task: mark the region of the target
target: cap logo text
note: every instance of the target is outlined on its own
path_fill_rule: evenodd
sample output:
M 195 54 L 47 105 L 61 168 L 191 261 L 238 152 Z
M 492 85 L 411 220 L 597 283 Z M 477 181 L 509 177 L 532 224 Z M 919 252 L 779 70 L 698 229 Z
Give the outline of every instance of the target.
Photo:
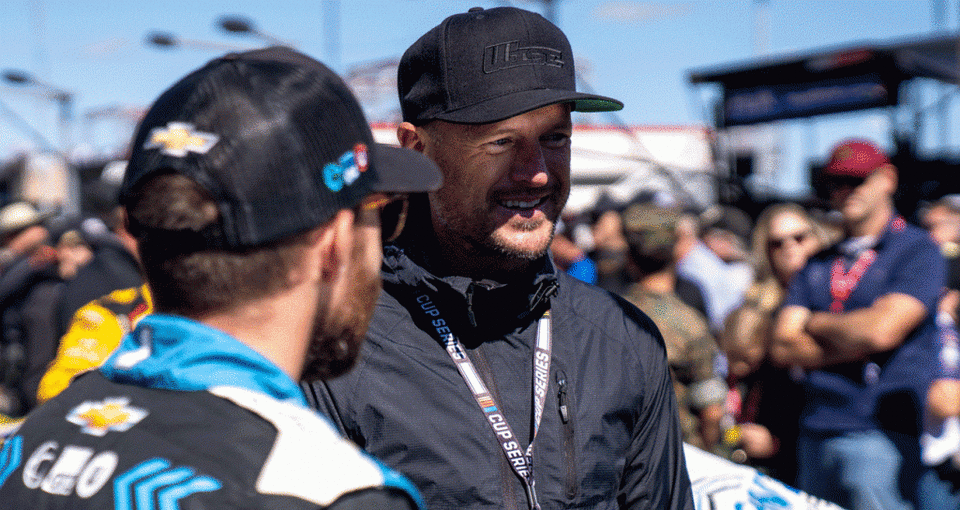
M 544 47 L 520 47 L 519 41 L 511 41 L 489 46 L 484 49 L 483 72 L 487 74 L 506 69 L 524 66 L 544 65 L 558 67 L 563 67 L 564 63 L 561 50 Z
M 145 150 L 159 148 L 163 154 L 176 157 L 185 157 L 189 152 L 204 154 L 210 150 L 219 140 L 219 136 L 209 133 L 197 131 L 192 124 L 180 122 L 170 122 L 164 127 L 153 128 L 149 133 L 147 141 L 144 145 Z
M 368 158 L 367 147 L 361 143 L 357 143 L 352 150 L 346 152 L 335 162 L 327 163 L 323 169 L 323 175 L 324 183 L 332 192 L 338 192 L 346 186 L 353 184 L 368 167 Z

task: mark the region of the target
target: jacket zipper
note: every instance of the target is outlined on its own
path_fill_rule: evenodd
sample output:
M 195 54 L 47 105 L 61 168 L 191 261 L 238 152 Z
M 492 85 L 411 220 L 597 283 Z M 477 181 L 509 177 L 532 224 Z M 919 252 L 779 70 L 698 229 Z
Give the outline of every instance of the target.
M 556 376 L 558 403 L 558 409 L 562 423 L 564 464 L 566 468 L 565 493 L 568 500 L 577 497 L 579 487 L 577 475 L 574 429 L 574 424 L 572 420 L 573 415 L 568 396 L 566 376 L 564 370 L 557 370 Z

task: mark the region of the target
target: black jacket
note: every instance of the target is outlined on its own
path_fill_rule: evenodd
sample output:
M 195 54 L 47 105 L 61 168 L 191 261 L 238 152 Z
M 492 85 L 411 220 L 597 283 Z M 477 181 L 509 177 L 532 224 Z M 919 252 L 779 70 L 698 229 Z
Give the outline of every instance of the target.
M 684 461 L 674 398 L 663 341 L 652 321 L 634 306 L 607 292 L 554 270 L 549 260 L 533 281 L 502 284 L 459 277 L 437 278 L 408 258 L 400 249 L 390 246 L 385 249 L 384 286 L 357 368 L 342 378 L 305 387 L 309 402 L 328 415 L 349 438 L 414 481 L 431 509 L 528 508 L 522 481 L 511 469 L 484 415 L 450 358 L 416 308 L 414 293 L 423 285 L 430 288 L 435 298 L 525 449 L 532 429 L 532 352 L 539 316 L 549 307 L 552 319 L 553 354 L 546 404 L 534 451 L 533 470 L 541 508 L 615 508 L 694 509 Z

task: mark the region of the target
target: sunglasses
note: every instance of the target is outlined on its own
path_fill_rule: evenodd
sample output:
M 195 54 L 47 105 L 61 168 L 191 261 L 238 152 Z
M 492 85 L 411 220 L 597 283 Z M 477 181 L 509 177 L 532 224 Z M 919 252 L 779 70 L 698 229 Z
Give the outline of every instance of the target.
M 772 250 L 778 250 L 784 247 L 787 243 L 787 242 L 792 240 L 796 244 L 802 244 L 811 236 L 811 232 L 805 231 L 779 238 L 771 238 L 768 242 L 768 247 Z
M 383 244 L 395 241 L 401 234 L 406 222 L 408 207 L 407 194 L 386 194 L 378 193 L 368 197 L 360 204 L 360 209 L 364 211 L 377 211 L 380 217 L 381 235 L 381 240 Z
M 855 188 L 863 184 L 866 179 L 861 177 L 847 176 L 830 176 L 825 183 L 829 189 L 834 189 Z

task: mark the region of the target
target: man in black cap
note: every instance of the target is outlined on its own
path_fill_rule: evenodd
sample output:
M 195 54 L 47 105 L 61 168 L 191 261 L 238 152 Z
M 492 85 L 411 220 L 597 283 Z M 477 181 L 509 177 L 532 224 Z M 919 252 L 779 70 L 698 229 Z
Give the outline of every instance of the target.
M 296 380 L 336 376 L 352 367 L 378 294 L 382 236 L 396 232 L 403 215 L 388 208 L 402 205 L 406 193 L 436 189 L 441 176 L 428 159 L 412 151 L 376 146 L 359 106 L 343 82 L 323 64 L 287 48 L 271 48 L 219 58 L 184 78 L 161 96 L 140 124 L 120 194 L 138 245 L 157 314 L 144 317 L 101 368 L 77 377 L 65 391 L 33 412 L 0 451 L 0 499 L 7 508 L 225 509 L 422 508 L 411 482 L 368 457 L 307 406 Z
M 547 253 L 556 222 L 569 194 L 571 112 L 620 110 L 620 101 L 576 91 L 572 51 L 562 31 L 537 14 L 509 7 L 452 15 L 413 44 L 402 57 L 399 68 L 399 89 L 404 121 L 397 132 L 402 145 L 430 155 L 444 173 L 444 185 L 438 191 L 420 195 L 411 204 L 411 229 L 385 249 L 384 288 L 356 372 L 336 380 L 314 383 L 306 388 L 309 397 L 363 448 L 413 479 L 431 508 L 693 508 L 663 339 L 650 319 L 628 302 L 556 270 Z

